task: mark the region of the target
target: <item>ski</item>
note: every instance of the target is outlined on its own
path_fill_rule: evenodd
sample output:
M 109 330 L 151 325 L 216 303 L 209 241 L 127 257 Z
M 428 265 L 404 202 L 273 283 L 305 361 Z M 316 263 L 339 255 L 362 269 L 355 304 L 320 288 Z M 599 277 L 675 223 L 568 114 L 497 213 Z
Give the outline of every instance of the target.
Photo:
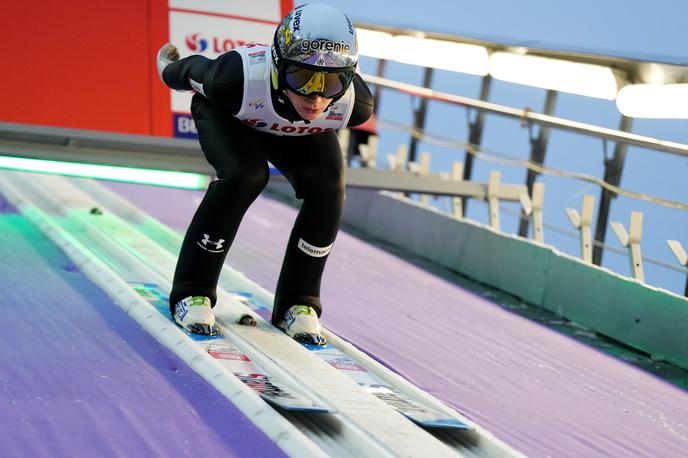
M 474 429 L 469 425 L 415 400 L 411 397 L 395 389 L 377 376 L 333 345 L 320 346 L 301 343 L 304 347 L 324 361 L 347 376 L 358 384 L 363 389 L 389 405 L 413 422 L 425 428 L 449 429 L 469 431 Z M 228 291 L 241 300 L 263 318 L 270 322 L 272 312 L 270 308 L 255 298 L 251 293 L 239 291 Z
M 357 383 L 364 390 L 377 397 L 414 422 L 427 428 L 446 428 L 470 430 L 472 427 L 422 400 L 401 390 L 396 389 L 363 364 L 358 364 L 345 353 L 334 346 L 318 347 L 310 350 L 323 361 Z M 244 383 L 250 384 L 267 401 L 291 410 L 332 411 L 319 403 L 313 401 L 309 395 L 296 387 L 286 386 L 269 374 L 265 374 L 254 361 L 243 361 L 252 365 L 249 371 L 240 366 L 241 359 L 217 359 L 239 378 L 243 377 Z M 116 216 L 104 213 L 95 218 L 83 214 L 78 217 L 88 226 L 92 225 L 102 232 L 98 237 L 106 237 L 149 266 L 154 271 L 160 267 L 160 263 L 172 265 L 172 256 L 162 254 L 150 241 L 134 230 Z M 272 309 L 266 305 L 264 297 L 253 296 L 245 286 L 229 288 L 235 290 L 233 299 L 222 304 L 231 308 L 231 321 L 236 322 L 250 310 L 269 321 Z M 172 320 L 169 314 L 167 301 L 158 280 L 144 284 L 157 288 L 158 298 L 154 293 L 150 299 L 160 304 L 158 309 L 166 319 Z M 60 188 L 56 190 L 64 199 L 74 201 L 74 205 L 87 208 L 92 205 L 88 195 L 64 191 Z M 120 268 L 123 273 L 129 270 L 127 259 L 123 259 Z M 145 268 L 139 273 L 145 277 L 155 276 L 157 272 L 145 272 Z M 233 350 L 214 353 L 217 355 L 234 355 Z M 232 340 L 221 336 L 228 345 L 232 346 Z M 193 339 L 207 339 L 207 337 L 189 335 Z M 130 283 L 141 280 L 129 277 Z M 251 379 L 249 374 L 259 374 Z M 348 370 L 353 367 L 364 370 Z M 282 391 L 272 389 L 273 385 Z M 241 302 L 248 307 L 240 306 Z M 292 401 L 286 402 L 285 397 Z
M 256 392 L 266 401 L 272 405 L 287 411 L 293 411 L 313 413 L 333 413 L 333 409 L 323 405 L 295 391 L 271 375 L 267 374 L 246 355 L 240 351 L 230 341 L 220 334 L 213 336 L 205 336 L 196 334 L 183 330 L 190 338 L 210 355 L 224 366 L 245 384 Z M 168 298 L 160 292 L 158 285 L 148 283 L 136 282 L 129 282 L 136 293 L 154 306 L 156 310 L 176 325 L 169 312 Z

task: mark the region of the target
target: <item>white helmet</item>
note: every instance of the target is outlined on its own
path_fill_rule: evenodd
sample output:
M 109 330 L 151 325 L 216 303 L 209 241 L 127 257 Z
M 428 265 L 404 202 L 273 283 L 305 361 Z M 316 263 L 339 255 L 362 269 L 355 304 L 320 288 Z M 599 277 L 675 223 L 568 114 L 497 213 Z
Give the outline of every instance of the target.
M 349 18 L 336 8 L 321 4 L 305 4 L 295 8 L 282 20 L 275 33 L 272 49 L 272 68 L 271 72 L 273 87 L 277 89 L 288 89 L 300 95 L 318 94 L 324 97 L 336 99 L 344 94 L 353 80 L 358 59 L 358 49 L 355 29 Z

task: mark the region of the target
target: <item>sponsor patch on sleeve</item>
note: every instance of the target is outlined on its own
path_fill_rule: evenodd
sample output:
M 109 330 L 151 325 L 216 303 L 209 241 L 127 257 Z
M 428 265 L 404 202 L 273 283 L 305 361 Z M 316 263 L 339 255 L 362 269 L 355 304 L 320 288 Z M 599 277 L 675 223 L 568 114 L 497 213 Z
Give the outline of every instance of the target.
M 327 255 L 331 250 L 333 243 L 325 247 L 318 247 L 310 244 L 300 238 L 298 244 L 299 249 L 300 249 L 307 254 L 314 257 L 323 257 Z

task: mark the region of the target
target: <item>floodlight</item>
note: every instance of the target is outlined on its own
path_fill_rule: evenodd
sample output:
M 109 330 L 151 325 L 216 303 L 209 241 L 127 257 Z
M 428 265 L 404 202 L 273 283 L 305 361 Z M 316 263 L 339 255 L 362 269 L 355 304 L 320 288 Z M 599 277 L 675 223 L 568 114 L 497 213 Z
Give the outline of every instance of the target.
M 552 90 L 610 100 L 615 99 L 617 92 L 617 82 L 614 73 L 608 67 L 529 55 L 525 55 L 506 52 L 495 52 L 489 58 L 489 72 L 494 78 L 505 81 Z
M 429 39 L 405 35 L 394 36 L 389 33 L 358 28 L 357 32 L 358 36 L 359 51 L 362 55 L 377 58 L 397 61 L 403 63 L 421 66 L 483 76 L 487 74 L 488 53 L 485 47 L 443 40 Z
M 688 119 L 688 84 L 636 84 L 625 86 L 619 91 L 616 102 L 618 110 L 627 117 L 642 118 Z
M 357 33 L 358 46 L 360 54 L 375 58 L 388 60 L 393 59 L 394 56 L 392 52 L 393 48 L 393 36 L 388 33 L 358 28 Z
M 395 36 L 393 46 L 396 61 L 409 64 L 482 76 L 486 75 L 488 70 L 488 54 L 486 48 L 481 46 L 434 39 L 426 39 L 409 36 Z

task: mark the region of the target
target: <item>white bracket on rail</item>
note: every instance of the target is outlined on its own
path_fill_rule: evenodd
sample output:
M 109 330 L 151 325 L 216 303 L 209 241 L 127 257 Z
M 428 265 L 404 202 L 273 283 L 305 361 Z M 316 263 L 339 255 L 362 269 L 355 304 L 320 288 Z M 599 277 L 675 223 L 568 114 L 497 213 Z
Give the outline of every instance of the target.
M 430 172 L 430 153 L 425 152 L 420 154 L 420 160 L 416 173 L 420 175 L 428 175 Z M 419 195 L 419 201 L 423 206 L 427 206 L 429 203 L 430 195 L 426 194 Z
M 500 227 L 499 198 L 501 173 L 497 171 L 490 172 L 487 190 L 490 226 L 499 231 Z
M 389 168 L 391 171 L 395 171 L 400 172 L 406 170 L 407 153 L 407 149 L 406 145 L 398 145 L 397 149 L 396 154 L 388 154 L 387 156 Z
M 675 240 L 667 240 L 668 245 L 677 259 L 680 265 L 685 267 L 688 266 L 688 255 L 679 241 Z
M 591 229 L 594 201 L 594 195 L 584 195 L 583 200 L 581 214 L 579 214 L 575 209 L 567 208 L 564 210 L 575 228 L 579 229 L 580 234 L 581 257 L 585 262 L 592 263 L 592 233 Z
M 533 230 L 533 239 L 540 243 L 544 243 L 543 226 L 543 218 L 542 211 L 544 199 L 544 183 L 538 183 L 533 184 L 532 198 L 525 193 L 520 195 L 519 198 L 524 214 L 530 217 L 531 219 Z
M 368 138 L 367 144 L 362 143 L 358 145 L 359 152 L 361 159 L 362 164 L 366 167 L 376 168 L 377 159 L 378 145 L 379 138 L 375 135 L 370 135 Z
M 680 242 L 676 240 L 666 240 L 670 248 L 677 259 L 680 265 L 686 268 L 686 274 L 688 274 L 688 255 Z M 688 275 L 686 279 L 686 284 L 684 292 L 684 296 L 688 297 Z
M 452 167 L 450 178 L 453 181 L 462 181 L 463 179 L 464 164 L 460 162 L 453 162 Z M 454 217 L 459 218 L 463 218 L 463 210 L 462 199 L 459 197 L 455 197 L 451 199 L 452 203 L 452 209 Z
M 643 212 L 631 211 L 629 234 L 627 233 L 622 223 L 616 222 L 611 222 L 610 224 L 622 245 L 628 248 L 632 274 L 639 281 L 644 282 L 644 276 L 640 244 L 642 230 Z

